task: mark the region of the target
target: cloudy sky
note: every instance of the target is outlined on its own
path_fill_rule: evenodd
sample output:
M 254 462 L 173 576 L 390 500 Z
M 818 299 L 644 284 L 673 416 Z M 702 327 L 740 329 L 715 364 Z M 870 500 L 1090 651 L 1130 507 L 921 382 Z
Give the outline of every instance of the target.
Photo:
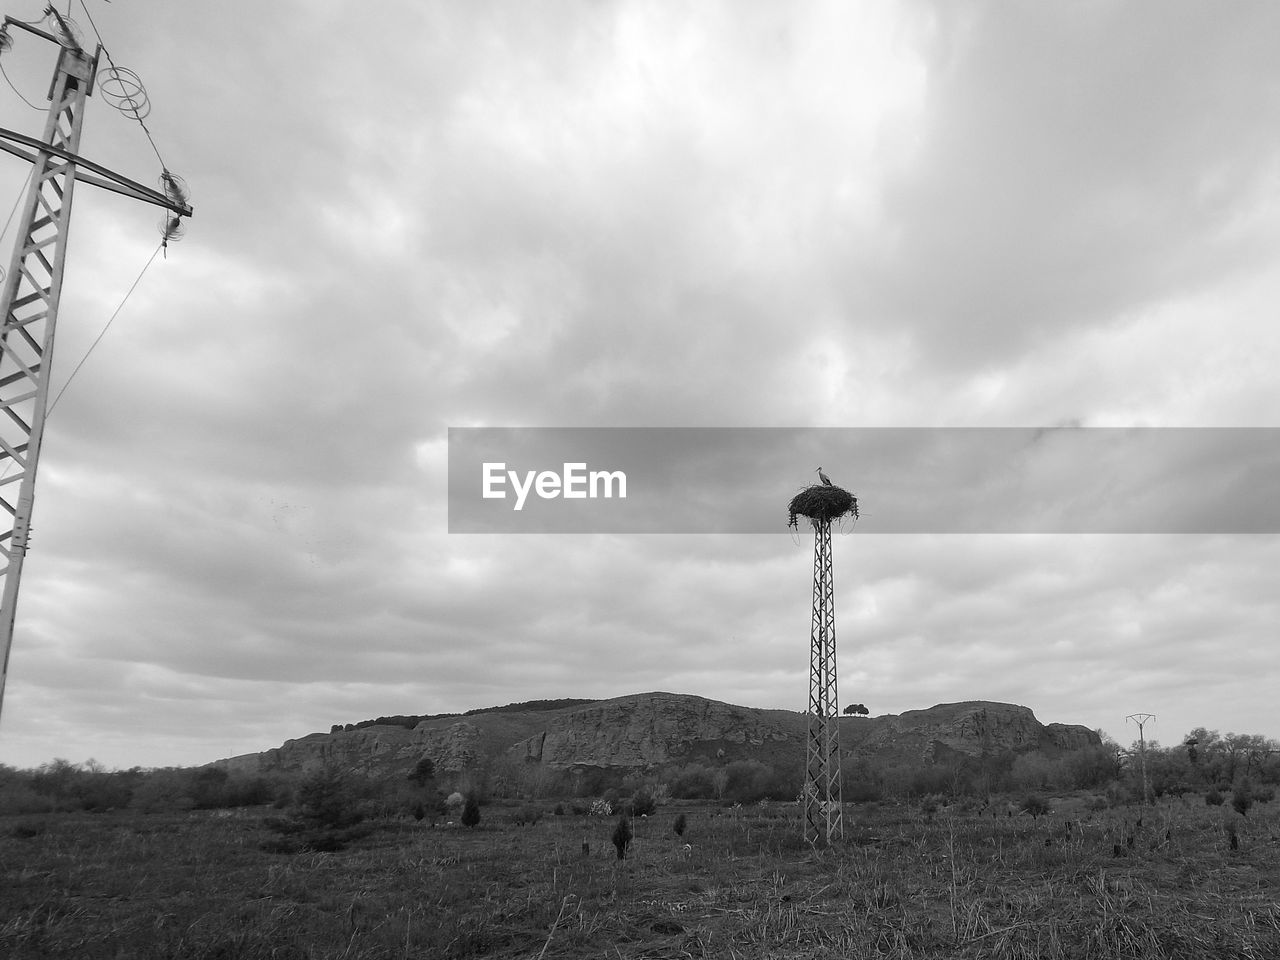
M 1195 726 L 1280 737 L 1276 514 L 1255 533 L 877 532 L 875 489 L 919 490 L 918 509 L 938 517 L 940 486 L 928 460 L 862 483 L 859 459 L 837 446 L 783 480 L 736 457 L 704 478 L 720 499 L 775 500 L 778 534 L 449 534 L 449 427 L 1280 427 L 1280 60 L 1280 7 L 1262 2 L 1012 4 L 933 2 L 504 2 L 356 4 L 75 0 L 69 15 L 146 84 L 157 156 L 140 127 L 95 95 L 87 108 L 82 154 L 149 184 L 165 165 L 189 183 L 194 214 L 186 236 L 153 262 L 49 417 L 0 733 L 0 762 L 29 767 L 57 756 L 121 767 L 202 763 L 378 715 L 457 711 L 527 699 L 679 691 L 757 707 L 805 708 L 812 539 L 785 529 L 784 505 L 818 465 L 863 498 L 864 519 L 841 530 L 835 545 L 841 699 L 889 713 L 971 698 L 1025 703 L 1044 721 L 1083 723 L 1127 743 L 1137 735 L 1126 714 L 1155 713 L 1146 735 L 1171 744 Z M 85 185 L 77 193 L 52 382 L 58 391 L 157 250 L 159 210 Z M 0 125 L 36 136 L 51 75 L 53 48 L 20 30 L 1 63 Z M 18 199 L 27 165 L 0 154 L 0 208 Z M 5 13 L 36 21 L 44 1 L 12 0 Z M 1189 490 L 1203 458 L 1185 457 Z

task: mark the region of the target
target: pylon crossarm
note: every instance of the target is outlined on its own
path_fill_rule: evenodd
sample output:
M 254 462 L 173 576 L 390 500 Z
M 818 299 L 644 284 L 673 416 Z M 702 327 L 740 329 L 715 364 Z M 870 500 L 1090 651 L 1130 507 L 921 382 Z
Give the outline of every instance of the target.
M 51 154 L 77 166 L 77 180 L 166 208 L 181 216 L 191 216 L 193 212 L 189 205 L 176 203 L 166 194 L 148 187 L 61 147 L 50 144 L 6 128 L 0 128 L 0 149 L 33 163 L 37 160 L 39 151 Z M 11 141 L 35 148 L 36 153 L 30 153 L 6 141 Z
M 32 24 L 16 19 L 11 16 L 6 15 L 4 18 L 4 28 L 13 27 L 24 30 L 50 42 L 61 45 L 60 39 L 36 27 Z

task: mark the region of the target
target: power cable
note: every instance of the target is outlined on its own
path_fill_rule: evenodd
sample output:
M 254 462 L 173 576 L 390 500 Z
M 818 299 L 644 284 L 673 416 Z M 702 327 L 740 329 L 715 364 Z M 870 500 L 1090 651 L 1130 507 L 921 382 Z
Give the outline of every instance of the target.
M 40 106 L 32 103 L 21 93 L 8 76 L 3 66 L 3 62 L 0 62 L 0 74 L 3 74 L 5 81 L 17 96 L 28 106 L 35 110 L 40 111 L 44 110 Z
M 122 102 L 128 105 L 127 110 L 132 113 L 135 119 L 143 130 L 163 169 L 166 173 L 168 169 L 152 136 L 143 119 L 144 113 L 126 97 Z M 80 4 L 113 72 L 113 76 L 120 76 L 122 71 L 117 66 L 108 49 L 84 0 L 80 0 Z M 139 91 L 143 94 L 142 105 L 146 103 L 145 92 L 138 83 Z M 127 70 L 123 72 L 136 81 L 136 74 Z M 124 112 L 126 107 L 117 105 Z
M 150 112 L 150 101 L 142 81 L 134 71 L 116 64 L 84 0 L 80 0 L 80 4 L 110 67 L 100 73 L 99 86 L 102 97 L 120 112 L 131 116 L 139 123 L 161 166 L 160 184 L 168 199 L 178 207 L 185 207 L 189 199 L 189 192 L 184 180 L 171 173 L 144 119 Z M 185 230 L 180 212 L 163 219 L 159 227 L 167 249 L 167 242 L 180 239 Z
M 146 272 L 165 246 L 166 241 L 162 240 L 150 257 L 103 328 L 72 371 L 69 377 L 49 404 L 47 409 L 46 416 L 51 415 L 59 400 L 77 374 L 109 329 L 141 281 Z
M 46 418 L 51 415 L 56 405 L 88 358 L 104 337 L 110 327 L 122 310 L 156 257 L 166 244 L 163 239 L 160 244 L 150 257 L 103 328 L 72 371 L 70 375 L 46 409 Z M 0 474 L 0 479 L 6 478 L 16 462 L 10 456 Z

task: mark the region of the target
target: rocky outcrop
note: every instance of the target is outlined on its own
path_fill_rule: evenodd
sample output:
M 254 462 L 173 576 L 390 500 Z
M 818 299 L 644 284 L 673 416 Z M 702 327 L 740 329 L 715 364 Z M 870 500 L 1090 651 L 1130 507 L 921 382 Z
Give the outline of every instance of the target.
M 934 762 L 955 754 L 976 757 L 1033 751 L 1055 753 L 1100 744 L 1100 736 L 1083 726 L 1058 724 L 1042 725 L 1028 707 L 1018 705 L 983 701 L 948 703 L 929 708 L 845 723 L 850 736 L 842 736 L 842 747 L 852 755 L 873 758 Z
M 281 747 L 268 750 L 262 753 L 245 755 L 217 762 L 231 772 L 255 775 L 276 773 L 289 774 L 303 774 L 324 766 L 336 766 L 344 770 L 371 772 L 410 758 L 413 764 L 423 752 L 415 751 L 413 732 L 403 727 L 387 726 L 372 726 L 357 730 L 327 734 L 315 733 L 302 738 L 286 741 Z
M 427 756 L 431 758 L 437 770 L 448 772 L 459 772 L 475 765 L 484 755 L 480 732 L 475 724 L 463 720 L 452 724 L 442 730 L 426 728 L 420 724 L 413 732 L 416 757 Z
M 705 756 L 750 755 L 751 748 L 794 740 L 804 719 L 787 711 L 757 710 L 694 697 L 663 693 L 654 693 L 601 702 L 551 719 L 545 730 L 510 747 L 510 755 L 561 769 L 577 766 L 623 767 L 651 767 Z
M 1097 732 L 1081 725 L 1050 723 L 1045 728 L 1045 736 L 1052 747 L 1065 752 L 1070 752 L 1101 745 L 1101 737 Z
M 557 770 L 593 767 L 645 770 L 678 763 L 721 763 L 750 758 L 773 764 L 794 762 L 807 735 L 807 715 L 790 711 L 753 709 L 692 696 L 658 692 L 539 712 L 477 713 L 464 718 L 442 717 L 422 721 L 412 729 L 387 724 L 306 736 L 268 751 L 217 762 L 229 770 L 250 774 L 299 774 L 326 764 L 373 775 L 403 776 L 423 757 L 430 757 L 439 773 L 455 774 L 484 763 L 511 762 Z M 841 746 L 845 755 L 890 762 L 941 762 L 956 755 L 976 757 L 1037 750 L 1052 754 L 1100 744 L 1099 735 L 1083 726 L 1056 723 L 1044 726 L 1026 706 L 982 701 L 969 701 L 875 717 L 842 717 Z
M 394 725 L 373 725 L 356 729 L 312 734 L 259 754 L 250 754 L 215 762 L 229 771 L 252 775 L 277 774 L 303 774 L 326 765 L 377 776 L 397 776 L 409 773 L 423 756 L 431 759 L 437 772 L 454 775 L 502 754 L 512 742 L 528 736 L 536 725 L 546 722 L 547 713 L 492 716 L 482 714 L 464 719 L 440 718 L 423 721 L 412 729 Z

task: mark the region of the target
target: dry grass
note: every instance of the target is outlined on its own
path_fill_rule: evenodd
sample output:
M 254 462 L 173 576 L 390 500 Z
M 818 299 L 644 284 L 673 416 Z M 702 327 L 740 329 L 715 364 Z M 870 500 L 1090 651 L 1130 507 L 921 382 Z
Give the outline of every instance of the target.
M 729 811 L 705 806 L 669 806 L 634 824 L 635 836 L 628 859 L 619 862 L 611 843 L 612 819 L 545 816 L 534 826 L 516 826 L 498 806 L 485 807 L 483 823 L 474 831 L 389 821 L 343 852 L 284 855 L 264 852 L 263 815 L 70 815 L 0 820 L 0 956 L 15 958 L 236 958 L 240 960 L 459 958 L 946 958 L 1100 958 L 1280 958 L 1280 810 L 1261 804 L 1246 819 L 1196 801 L 1144 809 L 1053 814 L 1036 820 L 954 812 L 929 816 L 907 807 L 850 808 L 848 842 L 824 851 L 803 845 L 794 807 Z M 680 811 L 689 822 L 682 839 L 670 827 Z M 1240 849 L 1228 847 L 1227 820 L 1235 824 Z

